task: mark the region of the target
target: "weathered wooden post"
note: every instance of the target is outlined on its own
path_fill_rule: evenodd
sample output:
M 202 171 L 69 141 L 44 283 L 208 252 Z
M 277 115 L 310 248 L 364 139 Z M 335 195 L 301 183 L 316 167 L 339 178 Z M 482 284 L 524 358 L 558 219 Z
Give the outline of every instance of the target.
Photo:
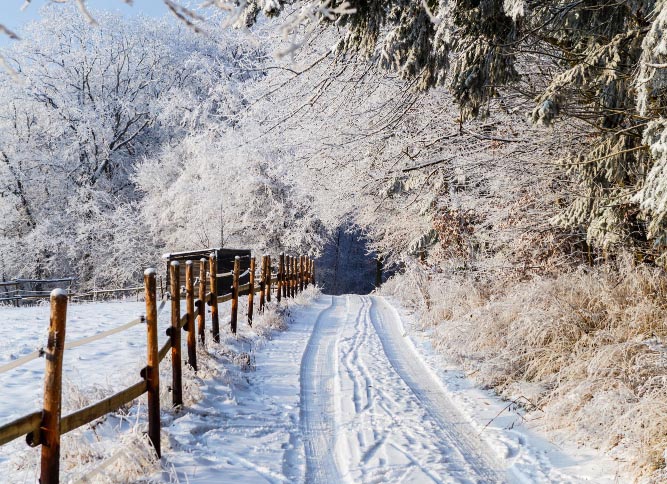
M 67 293 L 61 289 L 54 289 L 50 295 L 50 313 L 49 334 L 45 357 L 46 362 L 43 411 L 40 431 L 42 448 L 41 453 L 41 465 L 40 484 L 57 484 L 59 480 L 60 434 L 60 426 L 62 395 L 62 371 L 66 332 Z
M 217 274 L 217 257 L 215 253 L 211 253 L 209 259 L 209 268 L 210 286 L 211 298 L 209 302 L 211 309 L 211 321 L 213 338 L 216 343 L 220 343 L 218 305 Z
M 284 264 L 283 283 L 283 297 L 288 299 L 289 295 L 289 256 L 285 255 L 287 256 L 284 256 L 284 260 L 285 266 Z
M 299 294 L 300 271 L 299 266 L 300 256 L 296 256 L 298 257 L 295 257 L 295 296 Z
M 171 312 L 171 326 L 168 331 L 171 342 L 172 376 L 172 402 L 174 407 L 182 405 L 182 372 L 181 359 L 180 296 L 180 266 L 178 261 L 172 261 L 170 265 Z
M 266 275 L 266 302 L 271 302 L 271 284 L 272 284 L 271 280 L 272 276 L 271 261 L 271 257 L 270 255 L 266 255 L 267 260 Z
M 159 366 L 157 324 L 156 270 L 151 268 L 144 271 L 147 336 L 147 364 L 144 376 L 147 382 L 148 435 L 155 450 L 158 457 L 161 457 L 160 432 L 160 411 L 159 388 Z
M 311 261 L 310 257 L 307 257 L 306 260 L 305 282 L 305 286 L 307 289 L 310 283 L 310 273 Z
M 299 282 L 300 288 L 300 292 L 303 292 L 304 288 L 305 270 L 305 256 L 302 255 L 300 258 Z
M 294 298 L 294 258 L 293 256 L 289 256 L 289 291 L 288 289 L 290 298 Z
M 231 309 L 231 330 L 233 334 L 237 333 L 238 308 L 239 292 L 240 261 L 240 257 L 236 256 L 234 261 L 233 276 L 232 296 Z
M 305 289 L 306 288 L 307 288 L 309 284 L 310 263 L 310 259 L 307 255 L 305 258 L 304 280 Z
M 252 328 L 253 310 L 254 297 L 255 281 L 255 270 L 256 260 L 254 256 L 250 260 L 249 277 L 249 281 L 250 289 L 248 295 L 248 310 L 247 315 L 248 323 Z
M 295 297 L 298 293 L 299 285 L 299 261 L 300 257 L 295 255 L 294 260 L 295 267 L 294 276 L 294 293 Z
M 164 299 L 164 288 L 162 276 L 160 276 L 159 279 L 160 297 L 161 300 Z
M 293 273 L 292 282 L 292 297 L 296 297 L 297 291 L 297 279 L 298 275 L 297 270 L 297 259 L 296 257 L 292 257 L 292 275 Z
M 263 314 L 265 303 L 266 281 L 266 257 L 264 254 L 261 259 L 260 280 L 260 291 L 259 312 Z
M 276 295 L 278 303 L 280 303 L 282 294 L 283 283 L 284 263 L 284 252 L 279 255 L 278 271 L 277 278 L 277 290 Z
M 197 370 L 196 341 L 195 314 L 194 293 L 193 264 L 191 260 L 187 260 L 186 263 L 186 302 L 187 324 L 187 341 L 188 363 L 196 372 Z
M 206 294 L 206 264 L 207 260 L 204 258 L 200 258 L 199 275 L 199 285 L 198 306 L 199 310 L 198 319 L 198 332 L 201 343 L 205 345 L 205 334 Z
M 289 290 L 290 284 L 290 256 L 286 254 L 285 259 L 285 268 L 283 294 L 284 298 L 290 298 L 290 288 Z

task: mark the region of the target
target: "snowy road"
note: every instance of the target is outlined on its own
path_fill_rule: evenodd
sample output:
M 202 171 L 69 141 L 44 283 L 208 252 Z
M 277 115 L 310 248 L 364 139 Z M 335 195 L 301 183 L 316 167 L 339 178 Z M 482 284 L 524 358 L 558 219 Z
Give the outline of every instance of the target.
M 301 364 L 301 421 L 306 457 L 306 482 L 332 482 L 501 482 L 505 480 L 489 456 L 490 452 L 480 440 L 471 436 L 469 426 L 458 413 L 423 363 L 410 349 L 399 332 L 394 314 L 382 298 L 349 296 L 333 298 L 332 306 L 320 314 Z
M 204 399 L 172 423 L 168 430 L 173 450 L 166 455 L 170 468 L 186 482 L 217 482 L 224 474 L 226 482 L 277 482 L 335 483 L 339 482 L 510 483 L 615 482 L 613 471 L 594 471 L 575 456 L 563 454 L 554 446 L 527 431 L 483 428 L 451 398 L 451 389 L 423 358 L 403 329 L 403 322 L 395 309 L 383 297 L 350 295 L 337 297 L 320 296 L 306 306 L 294 305 L 291 327 L 256 352 L 256 370 L 245 374 L 230 393 L 223 396 L 214 380 L 204 392 Z M 498 406 L 482 395 L 480 404 L 495 416 Z M 174 476 L 163 474 L 164 481 Z

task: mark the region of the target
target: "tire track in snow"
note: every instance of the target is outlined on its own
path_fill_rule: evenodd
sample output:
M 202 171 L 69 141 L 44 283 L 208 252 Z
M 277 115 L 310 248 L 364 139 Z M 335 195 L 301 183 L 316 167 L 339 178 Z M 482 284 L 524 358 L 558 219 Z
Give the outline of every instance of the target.
M 489 483 L 497 483 L 506 482 L 507 477 L 502 473 L 497 471 L 497 466 L 491 456 L 492 452 L 471 430 L 470 425 L 453 405 L 445 393 L 439 381 L 435 378 L 416 352 L 406 342 L 400 331 L 396 313 L 381 297 L 370 296 L 371 305 L 370 318 L 382 345 L 385 354 L 394 369 L 412 392 L 421 403 L 423 408 L 439 425 L 439 431 L 446 440 L 445 445 L 451 445 L 456 450 L 462 466 L 470 471 L 472 482 Z
M 337 334 L 342 311 L 341 298 L 332 297 L 331 306 L 320 313 L 315 323 L 312 333 L 301 361 L 300 376 L 300 419 L 306 459 L 306 482 L 336 483 L 340 481 L 341 477 L 334 458 L 335 436 L 335 386 L 337 359 L 336 350 Z
M 331 305 L 319 313 L 301 361 L 300 376 L 300 423 L 306 463 L 305 483 L 372 482 L 500 483 L 506 481 L 505 471 L 498 471 L 490 450 L 471 430 L 471 426 L 453 406 L 439 382 L 414 350 L 404 341 L 397 316 L 382 298 L 350 295 L 331 298 Z

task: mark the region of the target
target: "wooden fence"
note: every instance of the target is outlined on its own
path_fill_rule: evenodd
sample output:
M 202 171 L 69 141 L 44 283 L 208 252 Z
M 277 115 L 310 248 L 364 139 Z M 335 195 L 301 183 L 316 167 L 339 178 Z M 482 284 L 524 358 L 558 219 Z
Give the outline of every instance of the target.
M 71 292 L 73 284 L 76 280 L 75 276 L 55 279 L 18 279 L 0 282 L 0 302 L 9 303 L 19 307 L 24 302 L 33 302 L 42 299 L 49 298 L 53 288 L 61 286 L 66 283 L 68 292 Z
M 220 342 L 218 303 L 231 301 L 230 331 L 237 334 L 239 297 L 248 294 L 247 324 L 252 325 L 255 294 L 259 293 L 258 310 L 262 312 L 274 293 L 278 303 L 284 298 L 293 297 L 309 285 L 315 283 L 315 265 L 312 259 L 281 254 L 276 267 L 272 266 L 271 257 L 265 254 L 261 259 L 258 284 L 256 277 L 256 259 L 252 256 L 249 270 L 250 282 L 239 286 L 240 260 L 236 257 L 232 273 L 217 274 L 215 254 L 211 254 L 208 261 L 202 260 L 199 269 L 198 297 L 196 299 L 192 261 L 186 261 L 184 295 L 178 285 L 174 285 L 169 298 L 164 297 L 158 307 L 156 269 L 147 269 L 144 274 L 144 285 L 146 308 L 145 316 L 108 331 L 70 343 L 65 343 L 68 293 L 61 289 L 52 290 L 50 297 L 51 308 L 48 343 L 45 349 L 0 367 L 0 374 L 44 354 L 46 362 L 43 409 L 0 426 L 0 446 L 25 435 L 27 444 L 34 447 L 41 445 L 41 459 L 40 484 L 59 483 L 60 437 L 113 411 L 146 393 L 148 404 L 148 435 L 158 457 L 161 457 L 160 440 L 159 364 L 171 350 L 172 380 L 172 403 L 174 407 L 182 405 L 182 375 L 181 332 L 186 332 L 187 364 L 197 371 L 196 351 L 197 341 L 204 344 L 206 335 L 206 304 L 211 308 L 211 334 L 214 341 Z M 64 351 L 127 329 L 143 322 L 147 328 L 147 364 L 140 372 L 140 381 L 109 397 L 65 416 L 61 416 L 62 372 Z M 171 325 L 167 330 L 168 340 L 162 347 L 158 347 L 158 315 L 168 299 L 171 305 Z M 232 291 L 216 297 L 218 279 L 232 275 Z M 169 267 L 171 280 L 180 280 L 180 264 L 175 260 Z M 180 312 L 182 296 L 185 302 L 185 313 Z M 204 271 L 207 261 L 209 272 Z M 211 284 L 207 291 L 207 278 Z
M 52 289 L 45 289 L 45 287 L 55 287 L 62 286 L 63 282 L 67 284 L 67 293 L 70 299 L 79 301 L 88 300 L 94 301 L 115 298 L 119 296 L 136 295 L 138 298 L 145 288 L 142 286 L 114 289 L 94 289 L 87 292 L 78 292 L 72 287 L 77 278 L 71 277 L 66 278 L 52 279 L 17 279 L 10 281 L 0 282 L 0 303 L 9 303 L 17 307 L 27 303 L 28 304 L 51 298 L 50 297 Z

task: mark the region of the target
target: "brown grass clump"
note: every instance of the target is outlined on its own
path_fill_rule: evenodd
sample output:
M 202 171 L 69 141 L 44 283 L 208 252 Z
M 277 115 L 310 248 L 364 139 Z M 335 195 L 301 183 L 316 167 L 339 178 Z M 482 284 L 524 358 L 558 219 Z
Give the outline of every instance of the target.
M 404 299 L 403 303 L 421 308 L 421 325 L 433 328 L 434 346 L 449 355 L 453 355 L 483 383 L 508 397 L 526 396 L 546 413 L 545 423 L 549 429 L 567 429 L 579 441 L 608 451 L 615 457 L 629 461 L 639 475 L 658 475 L 655 471 L 665 469 L 665 450 L 667 446 L 667 277 L 657 269 L 623 261 L 594 268 L 581 268 L 552 277 L 537 278 L 507 286 L 495 279 L 449 274 L 413 275 L 415 268 L 400 277 L 401 284 L 389 283 L 385 291 L 411 284 L 418 285 L 419 291 L 402 291 L 425 294 L 421 301 Z M 401 290 L 393 295 L 401 297 Z

